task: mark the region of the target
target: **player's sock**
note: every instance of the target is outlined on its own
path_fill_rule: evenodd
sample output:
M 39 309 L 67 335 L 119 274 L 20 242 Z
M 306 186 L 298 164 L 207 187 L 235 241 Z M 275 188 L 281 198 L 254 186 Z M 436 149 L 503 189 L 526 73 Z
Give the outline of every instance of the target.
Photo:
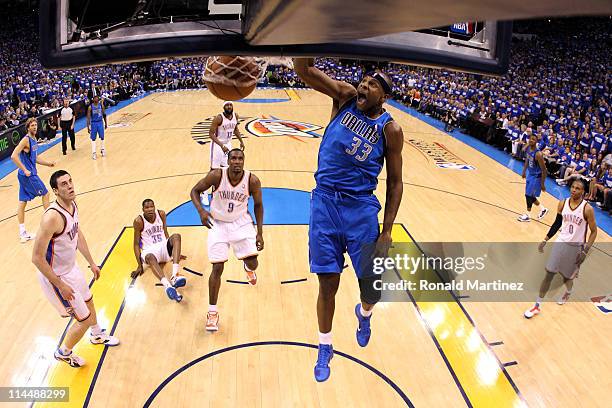
M 209 303 L 208 310 L 210 312 L 217 312 L 217 305 L 210 305 Z
M 323 344 L 330 345 L 332 344 L 332 333 L 331 331 L 327 333 L 323 333 L 319 332 L 319 344 Z
M 97 324 L 90 326 L 91 334 L 91 335 L 96 336 L 100 335 L 102 332 L 102 330 L 98 324 Z
M 65 356 L 69 355 L 72 351 L 73 350 L 68 348 L 64 345 L 62 345 L 59 349 L 61 354 L 65 355 Z
M 96 153 L 96 141 L 91 141 L 92 150 L 92 154 Z
M 535 304 L 536 306 L 540 307 L 540 303 L 542 302 L 542 298 L 541 297 L 537 297 Z
M 370 310 L 368 311 L 363 308 L 363 305 L 360 305 L 360 312 L 361 316 L 366 317 L 370 317 L 372 314 L 372 310 Z
M 166 277 L 162 277 L 164 278 L 161 278 L 161 282 L 165 288 L 168 288 L 172 286 Z
M 20 235 L 25 235 L 26 233 L 26 229 L 25 224 L 19 224 L 19 227 Z
M 103 138 L 101 141 L 101 150 L 105 150 L 105 142 Z
M 172 268 L 172 277 L 176 277 L 180 269 L 180 265 L 177 263 L 173 263 Z

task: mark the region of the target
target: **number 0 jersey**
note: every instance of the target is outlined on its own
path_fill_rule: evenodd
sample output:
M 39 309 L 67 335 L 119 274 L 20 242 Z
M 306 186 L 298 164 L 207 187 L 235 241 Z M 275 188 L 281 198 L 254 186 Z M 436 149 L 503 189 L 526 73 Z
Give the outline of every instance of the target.
M 562 218 L 563 218 L 559 236 L 557 238 L 556 242 L 568 242 L 582 244 L 586 242 L 586 237 L 588 229 L 588 224 L 583 213 L 588 200 L 583 199 L 579 205 L 574 209 L 571 208 L 570 202 L 570 198 L 567 198 L 564 203 L 562 213 Z
M 327 127 L 320 145 L 318 157 L 318 168 L 315 174 L 316 185 L 329 189 L 352 194 L 362 194 L 371 193 L 376 189 L 378 176 L 381 172 L 384 161 L 385 149 L 385 137 L 383 131 L 386 124 L 394 119 L 386 111 L 376 119 L 370 119 L 356 107 L 356 97 L 345 103 Z
M 250 172 L 245 169 L 242 179 L 236 185 L 232 185 L 228 177 L 228 168 L 221 168 L 222 176 L 218 187 L 213 193 L 210 208 L 213 219 L 226 222 L 232 222 L 237 220 L 248 213 L 248 207 Z

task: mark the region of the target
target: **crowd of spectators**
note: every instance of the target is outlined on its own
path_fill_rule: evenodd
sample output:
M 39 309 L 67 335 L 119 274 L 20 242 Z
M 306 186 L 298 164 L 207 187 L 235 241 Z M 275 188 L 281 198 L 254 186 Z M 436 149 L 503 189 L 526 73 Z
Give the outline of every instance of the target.
M 606 210 L 612 210 L 612 164 L 612 101 L 610 93 L 612 83 L 610 50 L 611 26 L 608 19 L 560 19 L 547 23 L 522 23 L 515 31 L 537 33 L 527 39 L 513 42 L 509 72 L 500 78 L 388 63 L 380 65 L 393 79 L 395 100 L 443 122 L 448 132 L 458 128 L 522 160 L 529 135 L 536 134 L 550 174 L 562 186 L 577 176 L 590 181 L 589 199 L 600 201 Z M 94 93 L 101 95 L 105 103 L 111 105 L 147 91 L 204 88 L 202 77 L 206 60 L 202 58 L 176 58 L 137 64 L 119 64 L 68 70 L 43 70 L 37 57 L 38 43 L 36 15 L 25 10 L 3 13 L 0 20 L 0 131 L 22 124 L 28 117 L 37 116 L 61 106 L 63 99 L 90 101 Z M 326 58 L 317 60 L 317 66 L 335 79 L 357 84 L 364 74 L 373 67 L 371 63 Z M 261 84 L 277 86 L 304 86 L 292 69 L 281 66 L 269 66 Z
M 446 131 L 461 130 L 501 149 L 520 161 L 524 159 L 524 149 L 531 134 L 538 137 L 538 145 L 544 155 L 549 175 L 560 185 L 566 185 L 574 178 L 583 178 L 590 184 L 586 197 L 612 213 L 612 78 L 610 74 L 611 58 L 609 47 L 612 31 L 609 19 L 574 19 L 522 23 L 517 29 L 538 34 L 513 42 L 510 67 L 507 74 L 499 78 L 442 70 L 395 64 L 380 64 L 381 68 L 392 77 L 394 84 L 394 99 L 442 122 Z M 332 59 L 318 59 L 316 65 L 336 79 L 356 84 L 371 67 L 366 64 Z M 279 66 L 267 74 L 267 81 L 285 86 L 303 86 L 293 71 Z

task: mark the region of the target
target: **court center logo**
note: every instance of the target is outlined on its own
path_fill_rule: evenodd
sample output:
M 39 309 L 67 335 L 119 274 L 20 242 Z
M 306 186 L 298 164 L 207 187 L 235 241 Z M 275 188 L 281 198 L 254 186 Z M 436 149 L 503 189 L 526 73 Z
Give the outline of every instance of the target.
M 194 141 L 201 145 L 207 144 L 211 142 L 209 135 L 210 128 L 215 117 L 216 116 L 211 116 L 193 126 L 191 132 L 191 136 Z M 238 117 L 238 125 L 248 120 L 253 119 L 250 117 Z M 245 134 L 243 137 L 244 138 L 248 137 Z
M 322 136 L 315 131 L 322 129 L 322 126 L 308 123 L 275 118 L 258 118 L 251 121 L 246 125 L 246 129 L 249 133 L 259 137 L 288 136 L 292 137 L 315 138 L 319 138 Z
M 432 159 L 437 167 L 445 169 L 464 170 L 476 170 L 475 166 L 469 164 L 460 158 L 439 142 L 430 142 L 418 139 L 408 139 L 409 143 L 429 159 Z

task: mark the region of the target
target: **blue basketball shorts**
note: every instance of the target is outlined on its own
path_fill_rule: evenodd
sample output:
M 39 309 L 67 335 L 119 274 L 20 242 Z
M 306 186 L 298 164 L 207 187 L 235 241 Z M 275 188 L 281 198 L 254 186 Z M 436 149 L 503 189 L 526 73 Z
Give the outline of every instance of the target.
M 382 208 L 375 195 L 371 194 L 355 196 L 318 187 L 311 194 L 309 230 L 309 260 L 311 272 L 319 274 L 328 273 L 341 273 L 344 265 L 344 252 L 348 252 L 358 277 L 364 277 L 371 275 L 371 267 L 368 274 L 367 252 L 374 247 L 379 235 L 378 213 Z
M 533 176 L 526 176 L 526 184 L 525 195 L 529 197 L 539 197 L 541 193 L 541 175 L 537 175 Z
M 32 175 L 29 177 L 18 173 L 19 189 L 19 201 L 27 202 L 37 197 L 46 195 L 48 191 L 44 184 L 38 175 Z
M 104 123 L 102 122 L 91 122 L 91 130 L 90 137 L 92 141 L 93 141 L 97 140 L 96 139 L 98 135 L 101 140 L 104 140 Z

